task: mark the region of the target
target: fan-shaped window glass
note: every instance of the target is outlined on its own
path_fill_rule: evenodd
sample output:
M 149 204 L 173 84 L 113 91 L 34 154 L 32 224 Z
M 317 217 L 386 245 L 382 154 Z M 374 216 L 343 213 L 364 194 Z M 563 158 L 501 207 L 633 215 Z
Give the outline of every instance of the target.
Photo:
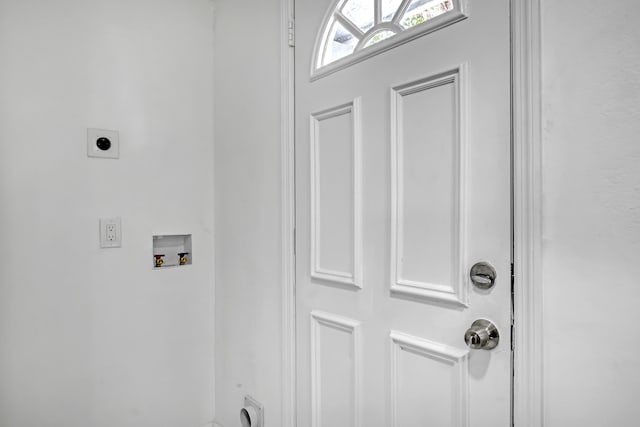
M 342 9 L 342 14 L 362 31 L 365 32 L 374 25 L 374 3 L 370 0 L 347 0 Z
M 334 22 L 330 37 L 331 41 L 327 48 L 323 59 L 328 63 L 335 61 L 348 55 L 354 52 L 358 39 L 339 22 Z
M 381 5 L 381 21 L 388 22 L 392 20 L 396 11 L 397 11 L 399 7 L 403 0 L 382 0 Z
M 445 13 L 452 9 L 453 5 L 451 0 L 439 1 L 413 0 L 409 5 L 406 11 L 400 20 L 400 25 L 404 28 L 409 28 L 414 27 Z
M 379 32 L 378 32 L 365 43 L 364 47 L 368 47 L 379 42 L 389 38 L 395 35 L 396 33 L 390 30 L 383 30 Z
M 336 0 L 323 25 L 316 48 L 312 70 L 312 76 L 318 76 L 332 72 L 426 33 L 436 30 L 466 17 L 464 4 L 465 0 Z

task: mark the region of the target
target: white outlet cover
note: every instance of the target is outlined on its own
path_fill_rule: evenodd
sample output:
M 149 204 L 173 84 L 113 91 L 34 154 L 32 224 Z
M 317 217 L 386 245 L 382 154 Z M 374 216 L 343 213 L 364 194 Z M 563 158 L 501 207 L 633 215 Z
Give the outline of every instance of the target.
M 118 216 L 114 218 L 101 218 L 99 222 L 100 224 L 100 248 L 112 248 L 121 247 L 121 220 Z
M 117 159 L 119 158 L 119 131 L 90 128 L 87 131 L 87 155 L 90 157 Z M 107 138 L 111 143 L 111 147 L 105 150 L 99 148 L 97 142 L 101 138 Z

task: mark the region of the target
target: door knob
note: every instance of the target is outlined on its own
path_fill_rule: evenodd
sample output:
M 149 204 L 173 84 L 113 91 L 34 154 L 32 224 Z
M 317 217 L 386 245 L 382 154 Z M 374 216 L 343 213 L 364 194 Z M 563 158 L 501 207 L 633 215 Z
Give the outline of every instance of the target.
M 470 328 L 466 332 L 464 338 L 467 345 L 472 349 L 476 349 L 489 350 L 494 348 L 498 345 L 499 339 L 499 333 L 495 325 L 491 322 L 485 319 L 479 319 L 474 321 Z

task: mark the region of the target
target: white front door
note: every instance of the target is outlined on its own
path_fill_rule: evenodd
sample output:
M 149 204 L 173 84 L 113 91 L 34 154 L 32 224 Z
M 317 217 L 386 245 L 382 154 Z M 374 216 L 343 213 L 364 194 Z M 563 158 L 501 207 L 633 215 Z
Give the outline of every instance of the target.
M 366 46 L 369 26 L 383 22 L 410 25 L 409 11 L 443 1 L 361 0 L 296 0 L 296 219 L 297 401 L 298 427 L 505 427 L 510 425 L 511 378 L 510 89 L 509 0 L 487 0 L 466 4 L 453 0 L 450 14 L 464 17 L 411 40 L 405 35 L 417 33 L 420 25 L 394 37 L 407 42 L 318 78 L 310 78 L 310 69 L 356 46 Z M 494 350 L 470 349 L 463 336 L 476 319 L 487 319 L 497 326 L 501 338 Z M 473 285 L 469 277 L 470 268 L 479 261 L 489 262 L 498 273 L 493 287 L 485 291 Z M 325 35 L 322 30 L 324 22 L 335 22 Z M 363 56 L 374 47 L 364 47 L 354 57 Z M 381 30 L 378 40 L 391 35 Z M 392 38 L 379 42 L 392 45 Z

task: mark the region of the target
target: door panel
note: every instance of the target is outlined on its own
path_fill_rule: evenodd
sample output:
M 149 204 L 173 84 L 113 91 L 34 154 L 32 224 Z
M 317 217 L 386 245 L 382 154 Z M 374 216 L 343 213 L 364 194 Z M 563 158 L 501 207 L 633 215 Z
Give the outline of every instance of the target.
M 356 101 L 320 112 L 311 115 L 310 153 L 311 201 L 311 274 L 313 278 L 360 287 L 361 263 L 361 235 L 360 200 L 360 143 L 358 110 L 360 104 Z
M 311 314 L 311 400 L 314 408 L 312 426 L 316 427 L 353 426 L 360 425 L 361 392 L 360 377 L 362 369 L 361 362 L 360 323 L 354 320 L 314 310 Z
M 392 290 L 406 295 L 462 304 L 467 304 L 467 288 L 461 279 L 464 275 L 461 257 L 464 253 L 463 184 L 461 163 L 464 156 L 462 135 L 466 124 L 462 120 L 463 103 L 461 90 L 462 68 L 456 69 L 392 89 L 391 98 L 391 233 L 391 245 Z
M 467 370 L 468 352 L 397 332 L 392 331 L 390 337 L 392 342 L 391 355 L 391 414 L 393 427 L 424 426 L 427 420 L 431 425 L 444 426 L 454 426 L 465 425 L 468 418 L 468 381 Z M 427 403 L 438 401 L 437 405 Z
M 296 274 L 298 426 L 437 427 L 507 427 L 510 423 L 510 100 L 508 0 L 475 2 L 467 18 L 319 79 L 310 79 L 313 50 L 325 13 L 336 4 L 327 0 L 296 0 Z M 469 350 L 462 337 L 477 318 L 491 319 L 502 335 L 494 350 Z M 474 289 L 467 274 L 473 263 L 486 260 L 496 268 L 498 279 L 491 290 Z

